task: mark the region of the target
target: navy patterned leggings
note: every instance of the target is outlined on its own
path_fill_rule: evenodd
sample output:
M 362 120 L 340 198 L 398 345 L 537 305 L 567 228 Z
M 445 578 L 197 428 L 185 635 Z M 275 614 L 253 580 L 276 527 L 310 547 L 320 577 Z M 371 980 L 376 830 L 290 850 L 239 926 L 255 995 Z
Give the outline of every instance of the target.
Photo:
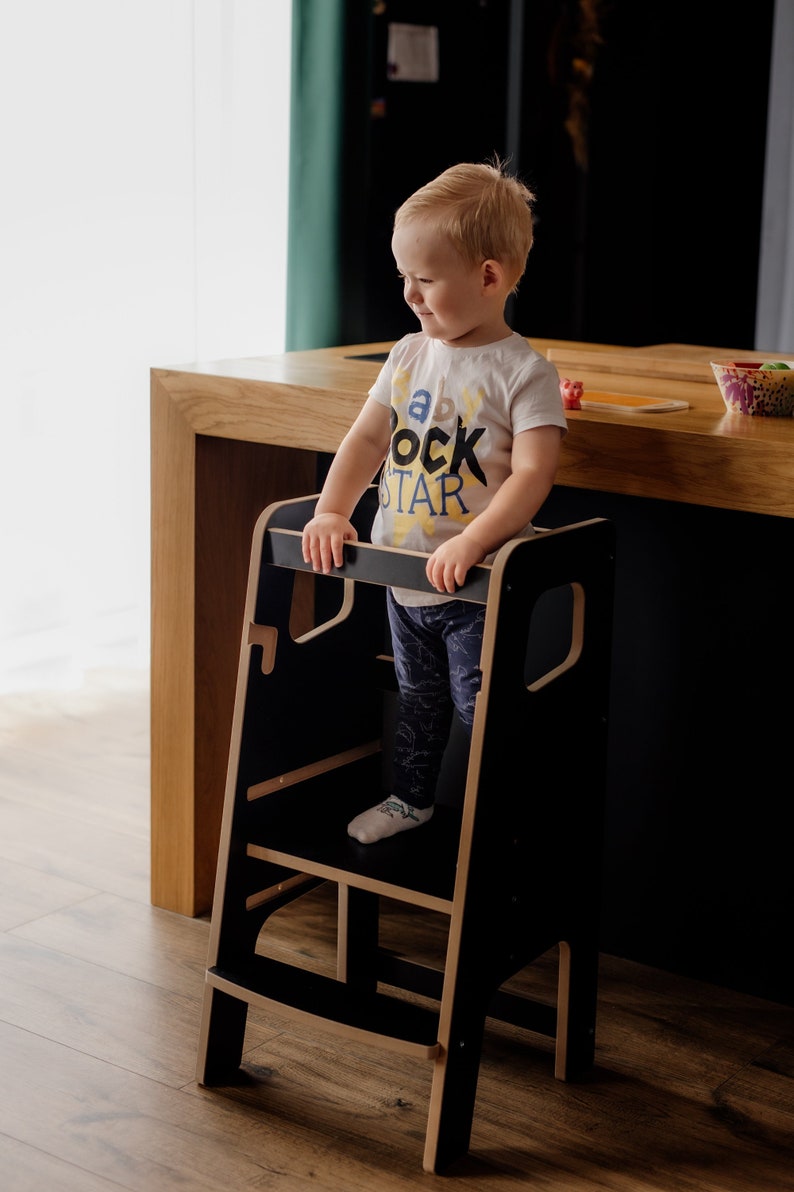
M 433 605 L 410 607 L 400 605 L 388 590 L 387 605 L 397 680 L 399 689 L 393 763 L 394 795 L 417 808 L 427 808 L 434 804 L 436 785 L 455 710 L 470 736 L 474 719 L 475 699 L 481 684 L 480 662 L 486 606 L 460 600 L 453 600 Z

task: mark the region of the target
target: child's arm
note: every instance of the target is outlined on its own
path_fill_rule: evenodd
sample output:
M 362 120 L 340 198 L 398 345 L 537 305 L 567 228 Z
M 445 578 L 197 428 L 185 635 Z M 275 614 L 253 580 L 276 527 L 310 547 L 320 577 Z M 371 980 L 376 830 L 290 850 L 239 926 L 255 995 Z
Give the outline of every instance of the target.
M 304 562 L 312 564 L 314 570 L 328 574 L 333 566 L 342 567 L 344 541 L 357 541 L 357 534 L 349 519 L 362 494 L 371 483 L 386 456 L 390 433 L 390 408 L 369 397 L 357 418 L 346 435 L 333 460 L 312 518 L 303 529 L 302 548 Z
M 426 571 L 428 579 L 439 592 L 452 593 L 464 582 L 468 570 L 517 534 L 533 519 L 551 490 L 559 461 L 561 430 L 555 426 L 543 426 L 521 432 L 514 438 L 511 459 L 512 472 L 500 488 L 487 508 L 469 523 L 463 531 L 437 548 L 428 561 Z

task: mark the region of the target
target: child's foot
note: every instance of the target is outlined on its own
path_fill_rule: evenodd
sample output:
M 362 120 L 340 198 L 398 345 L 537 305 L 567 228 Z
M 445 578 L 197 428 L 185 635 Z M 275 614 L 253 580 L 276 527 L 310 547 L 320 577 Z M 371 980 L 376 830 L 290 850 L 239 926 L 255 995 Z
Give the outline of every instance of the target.
M 365 844 L 372 843 L 425 823 L 430 819 L 433 813 L 433 806 L 426 808 L 416 808 L 399 799 L 391 797 L 380 804 L 358 815 L 348 825 L 348 835 Z

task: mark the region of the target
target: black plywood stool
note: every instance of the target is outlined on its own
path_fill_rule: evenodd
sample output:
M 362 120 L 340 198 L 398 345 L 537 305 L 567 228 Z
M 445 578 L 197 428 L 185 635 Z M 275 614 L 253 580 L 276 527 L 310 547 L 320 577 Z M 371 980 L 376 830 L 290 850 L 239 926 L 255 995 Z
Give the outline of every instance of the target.
M 300 530 L 313 513 L 316 496 L 272 505 L 260 516 L 254 534 L 203 1004 L 197 1078 L 202 1085 L 234 1084 L 241 1065 L 248 1005 L 294 1016 L 303 1030 L 335 1033 L 429 1060 L 433 1069 L 423 1168 L 438 1173 L 469 1150 L 484 1029 L 488 1016 L 555 1039 L 554 1076 L 565 1081 L 587 1072 L 594 1060 L 598 961 L 598 934 L 615 550 L 613 523 L 599 518 L 506 543 L 491 567 L 476 567 L 458 596 L 487 604 L 478 701 L 461 801 L 440 803 L 428 824 L 366 847 L 347 837 L 346 822 L 384 794 L 387 706 L 394 685 L 385 609 L 385 584 L 431 591 L 424 576 L 425 556 L 363 542 L 346 548 L 344 568 L 312 581 L 318 611 L 307 629 L 290 628 L 296 577 L 303 571 Z M 339 906 L 335 978 L 265 955 L 258 945 L 272 916 L 325 881 L 337 884 Z M 438 969 L 378 946 L 381 896 L 450 917 L 446 962 Z M 501 989 L 510 978 L 557 945 L 560 953 L 557 1005 L 545 1004 Z M 355 514 L 362 541 L 372 520 L 376 493 L 370 489 Z

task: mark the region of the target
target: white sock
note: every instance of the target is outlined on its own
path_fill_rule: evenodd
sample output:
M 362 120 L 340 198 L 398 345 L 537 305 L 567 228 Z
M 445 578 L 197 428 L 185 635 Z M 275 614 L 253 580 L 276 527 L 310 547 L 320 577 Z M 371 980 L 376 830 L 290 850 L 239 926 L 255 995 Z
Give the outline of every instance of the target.
M 348 835 L 365 844 L 372 843 L 425 823 L 430 819 L 433 813 L 433 806 L 426 808 L 416 808 L 397 798 L 390 797 L 382 803 L 356 816 L 348 825 Z

